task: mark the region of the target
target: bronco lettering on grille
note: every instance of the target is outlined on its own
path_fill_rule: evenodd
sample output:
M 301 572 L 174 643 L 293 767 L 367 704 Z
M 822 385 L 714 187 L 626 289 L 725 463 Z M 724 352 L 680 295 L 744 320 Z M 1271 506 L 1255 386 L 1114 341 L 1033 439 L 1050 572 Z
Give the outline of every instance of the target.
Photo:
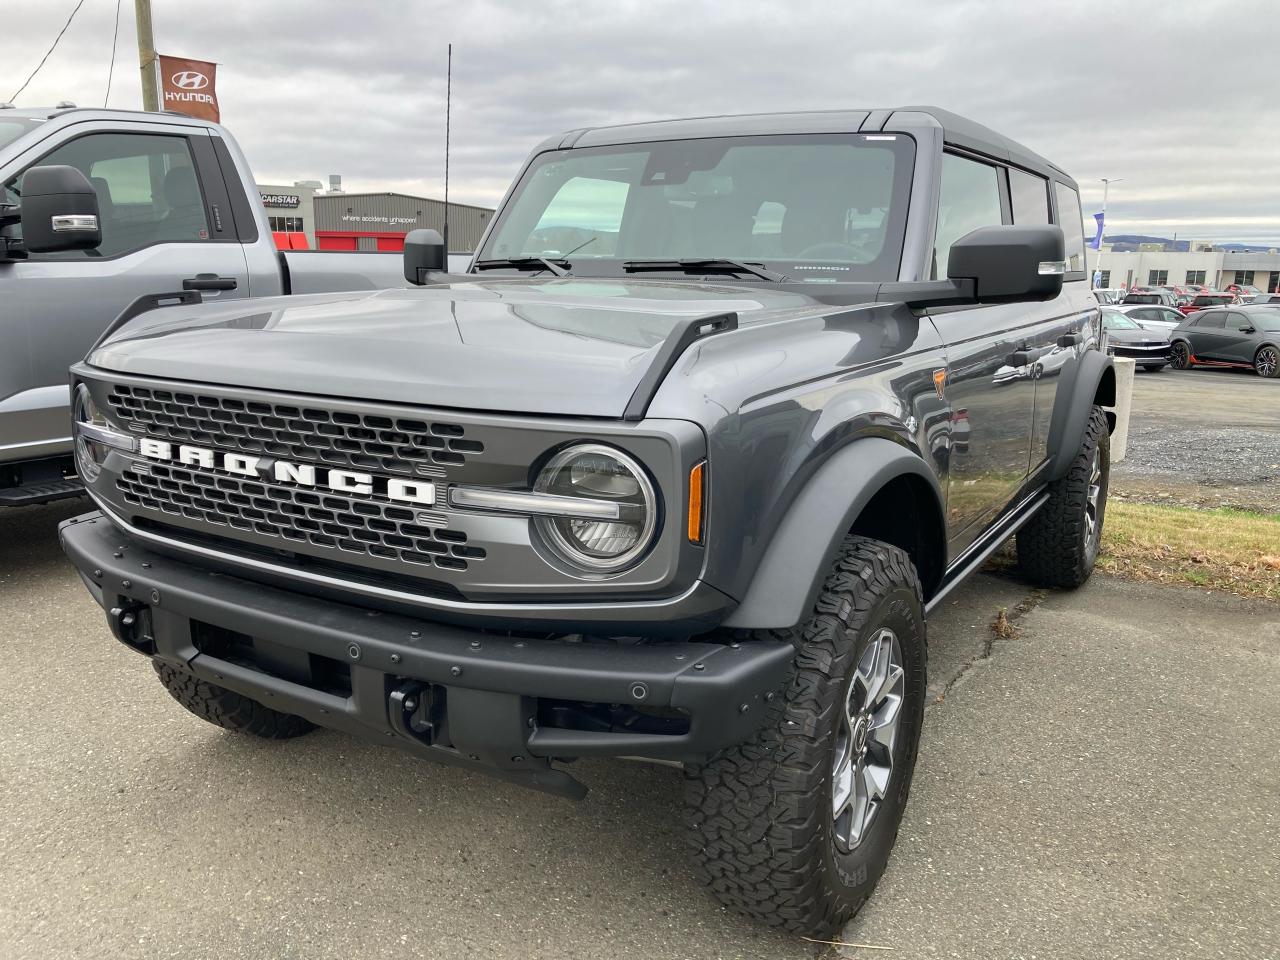
M 435 484 L 431 482 L 380 476 L 360 471 L 321 467 L 262 456 L 220 452 L 207 448 L 184 444 L 178 445 L 150 438 L 140 438 L 139 451 L 144 457 L 162 461 L 176 461 L 187 466 L 207 470 L 221 470 L 227 473 L 327 489 L 344 494 L 359 494 L 379 496 L 393 501 L 418 505 L 435 505 Z

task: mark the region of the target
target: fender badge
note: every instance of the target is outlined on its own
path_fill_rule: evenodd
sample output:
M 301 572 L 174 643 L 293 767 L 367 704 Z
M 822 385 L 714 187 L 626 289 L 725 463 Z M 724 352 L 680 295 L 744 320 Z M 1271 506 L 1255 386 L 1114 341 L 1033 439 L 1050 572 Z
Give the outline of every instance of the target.
M 933 381 L 936 393 L 940 399 L 945 399 L 945 387 L 947 376 L 947 368 L 942 368 L 933 370 Z

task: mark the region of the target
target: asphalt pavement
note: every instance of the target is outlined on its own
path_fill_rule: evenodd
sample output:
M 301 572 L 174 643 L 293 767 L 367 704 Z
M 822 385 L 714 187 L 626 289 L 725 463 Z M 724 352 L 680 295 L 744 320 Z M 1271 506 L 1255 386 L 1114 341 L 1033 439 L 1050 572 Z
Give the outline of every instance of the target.
M 0 923 L 0 956 L 6 960 L 73 958 L 342 958 L 582 958 L 961 957 L 1263 958 L 1280 956 L 1280 749 L 1280 608 L 1202 592 L 1096 578 L 1077 594 L 1037 592 L 1014 580 L 980 575 L 931 621 L 930 700 L 915 787 L 892 864 L 881 886 L 843 938 L 890 951 L 814 946 L 719 910 L 690 879 L 683 845 L 680 773 L 667 767 L 608 761 L 574 765 L 592 793 L 576 805 L 321 731 L 288 743 L 264 743 L 226 733 L 187 714 L 162 690 L 145 660 L 111 641 L 100 612 L 56 547 L 55 521 L 85 509 L 83 501 L 0 514 Z M 996 638 L 989 626 L 1001 606 L 1009 611 L 1017 636 Z

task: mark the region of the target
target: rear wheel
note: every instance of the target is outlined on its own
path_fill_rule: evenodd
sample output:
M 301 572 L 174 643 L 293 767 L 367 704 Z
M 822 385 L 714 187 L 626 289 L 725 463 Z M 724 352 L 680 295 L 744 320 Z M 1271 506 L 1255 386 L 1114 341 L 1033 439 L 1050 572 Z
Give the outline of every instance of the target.
M 766 923 L 803 934 L 827 935 L 837 931 L 865 902 L 885 868 L 898 831 L 912 777 L 923 714 L 926 648 L 921 590 L 914 566 L 903 551 L 878 541 L 850 536 L 845 540 L 808 620 L 794 629 L 769 633 L 790 640 L 796 648 L 793 675 L 784 693 L 768 703 L 765 725 L 750 740 L 714 755 L 702 764 L 686 766 L 686 797 L 694 856 L 701 880 L 721 903 Z
M 1191 355 L 1189 344 L 1185 341 L 1180 340 L 1173 343 L 1171 349 L 1171 363 L 1174 369 L 1183 370 L 1191 369 L 1193 365 Z
M 286 739 L 302 735 L 315 729 L 314 725 L 301 717 L 276 711 L 226 688 L 201 680 L 189 671 L 160 660 L 153 660 L 152 664 L 161 682 L 175 700 L 198 717 L 226 729 L 267 739 Z
M 1257 351 L 1254 361 L 1254 368 L 1258 375 L 1267 378 L 1275 378 L 1280 377 L 1280 349 L 1272 345 L 1265 345 Z
M 1024 574 L 1040 585 L 1069 588 L 1079 587 L 1090 577 L 1099 552 L 1109 481 L 1109 437 L 1107 420 L 1101 406 L 1094 406 L 1078 451 L 1065 476 L 1049 485 L 1050 499 L 1016 535 L 1018 563 Z

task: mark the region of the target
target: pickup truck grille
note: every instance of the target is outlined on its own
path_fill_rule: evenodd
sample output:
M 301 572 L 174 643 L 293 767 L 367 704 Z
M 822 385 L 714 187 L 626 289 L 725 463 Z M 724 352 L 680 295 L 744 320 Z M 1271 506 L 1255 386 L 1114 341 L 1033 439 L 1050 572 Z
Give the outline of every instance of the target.
M 433 567 L 444 570 L 465 571 L 470 562 L 483 560 L 487 551 L 468 544 L 468 536 L 461 531 L 423 524 L 423 513 L 402 506 L 328 492 L 312 491 L 248 478 L 205 474 L 178 466 L 158 463 L 127 471 L 116 478 L 116 488 L 127 504 L 208 524 L 215 528 L 231 528 L 355 555 Z
M 442 476 L 445 469 L 463 466 L 469 457 L 483 453 L 483 443 L 466 437 L 463 426 L 446 422 L 366 414 L 309 406 L 293 405 L 115 384 L 106 398 L 111 410 L 134 432 L 179 442 L 346 468 L 355 468 L 402 476 Z

